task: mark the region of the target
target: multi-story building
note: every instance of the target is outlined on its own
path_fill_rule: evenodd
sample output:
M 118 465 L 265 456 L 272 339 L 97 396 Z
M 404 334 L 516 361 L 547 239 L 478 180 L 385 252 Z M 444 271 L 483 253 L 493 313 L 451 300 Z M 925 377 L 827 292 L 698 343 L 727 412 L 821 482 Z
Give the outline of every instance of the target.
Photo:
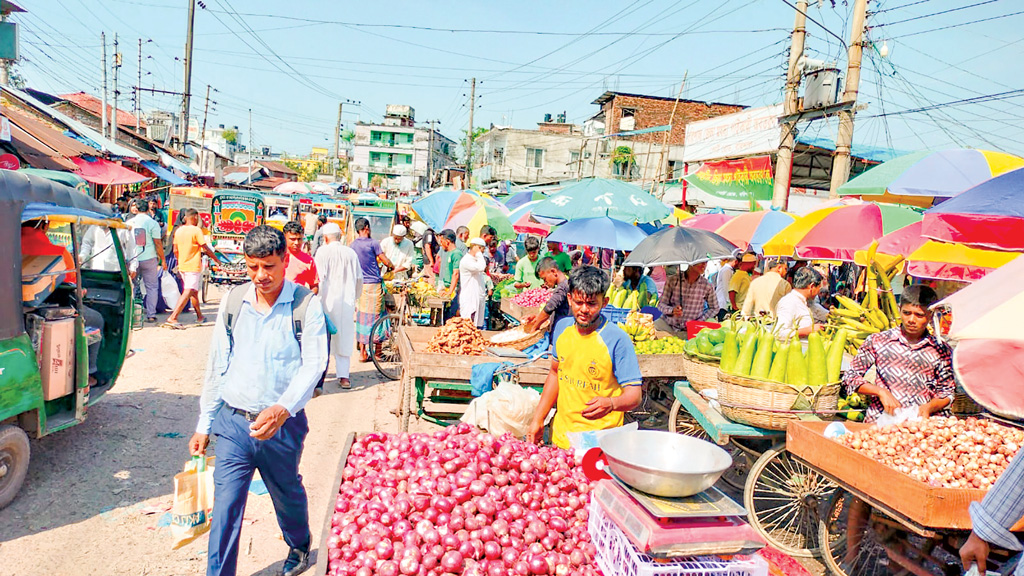
M 533 130 L 494 126 L 476 140 L 480 150 L 480 156 L 475 162 L 474 177 L 482 187 L 492 183 L 510 181 L 515 184 L 529 184 L 555 181 L 577 177 L 581 164 L 581 154 L 582 134 L 578 126 L 565 122 L 564 115 L 559 115 L 553 122 L 548 114 L 543 122 L 538 123 L 538 129 Z
M 416 127 L 413 107 L 402 105 L 387 105 L 385 118 L 381 124 L 357 123 L 353 140 L 353 153 L 350 168 L 352 176 L 352 185 L 359 188 L 375 185 L 380 188 L 399 191 L 422 191 L 430 188 L 430 180 L 441 169 L 454 164 L 455 142 L 434 129 Z

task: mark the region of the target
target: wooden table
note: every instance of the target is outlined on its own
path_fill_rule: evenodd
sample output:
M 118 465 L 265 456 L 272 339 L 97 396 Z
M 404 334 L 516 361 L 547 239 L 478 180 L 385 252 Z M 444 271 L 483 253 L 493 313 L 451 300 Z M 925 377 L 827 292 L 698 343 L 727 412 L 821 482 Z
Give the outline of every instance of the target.
M 543 306 L 531 307 L 526 307 L 520 306 L 514 303 L 511 298 L 502 298 L 500 302 L 500 307 L 501 311 L 516 319 L 521 321 L 525 319 L 526 317 L 538 314 L 543 308 Z
M 430 339 L 439 328 L 404 325 L 399 335 L 399 347 L 403 365 L 402 384 L 408 407 L 403 406 L 403 431 L 408 429 L 408 415 L 414 412 L 420 417 L 435 423 L 446 425 L 456 421 L 466 410 L 471 399 L 471 380 L 473 366 L 480 364 L 508 362 L 516 365 L 525 359 L 503 358 L 491 355 L 483 356 L 469 356 L 450 354 L 428 353 L 426 348 Z M 550 359 L 542 358 L 518 368 L 519 382 L 525 386 L 542 388 L 550 368 Z M 498 333 L 484 330 L 483 337 L 488 339 Z M 415 408 L 410 405 L 415 397 Z

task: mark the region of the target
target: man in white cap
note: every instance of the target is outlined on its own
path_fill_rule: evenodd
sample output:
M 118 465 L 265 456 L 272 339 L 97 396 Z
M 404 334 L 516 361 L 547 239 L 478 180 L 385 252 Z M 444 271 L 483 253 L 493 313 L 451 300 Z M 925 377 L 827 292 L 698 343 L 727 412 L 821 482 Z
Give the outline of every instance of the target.
M 341 229 L 336 223 L 328 222 L 321 227 L 325 243 L 317 252 L 315 259 L 317 269 L 319 273 L 319 296 L 325 312 L 336 333 L 329 337 L 329 351 L 335 357 L 335 371 L 342 389 L 350 389 L 350 360 L 354 350 L 355 340 L 355 319 L 356 305 L 362 293 L 363 283 L 363 274 L 357 254 L 353 249 L 343 243 Z
M 408 230 L 404 225 L 398 224 L 393 227 L 391 235 L 381 241 L 381 249 L 384 254 L 395 266 L 394 275 L 394 279 L 407 279 L 413 267 L 413 262 L 415 250 L 413 243 L 406 237 Z
M 461 317 L 473 320 L 476 326 L 481 329 L 484 325 L 486 290 L 485 285 L 487 264 L 483 252 L 486 248 L 486 243 L 482 238 L 476 237 L 469 241 L 468 251 L 461 259 L 459 265 L 459 280 L 460 284 L 459 301 L 459 313 Z

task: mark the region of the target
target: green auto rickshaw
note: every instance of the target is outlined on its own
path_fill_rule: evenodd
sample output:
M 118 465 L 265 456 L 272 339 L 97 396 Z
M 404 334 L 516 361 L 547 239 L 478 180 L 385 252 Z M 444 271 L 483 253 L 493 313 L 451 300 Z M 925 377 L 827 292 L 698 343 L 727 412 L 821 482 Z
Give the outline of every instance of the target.
M 128 351 L 132 323 L 133 297 L 124 250 L 135 250 L 125 225 L 111 210 L 80 191 L 40 177 L 0 169 L 0 235 L 7 235 L 6 250 L 0 250 L 0 269 L 8 271 L 0 277 L 0 509 L 12 501 L 26 478 L 30 455 L 29 437 L 39 438 L 84 422 L 88 408 L 114 385 Z

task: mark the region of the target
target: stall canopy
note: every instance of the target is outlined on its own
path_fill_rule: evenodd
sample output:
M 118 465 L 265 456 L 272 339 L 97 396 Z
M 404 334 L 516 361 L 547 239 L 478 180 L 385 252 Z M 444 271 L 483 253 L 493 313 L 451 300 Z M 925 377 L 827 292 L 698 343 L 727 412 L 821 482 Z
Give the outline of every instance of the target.
M 982 248 L 1013 251 L 1024 251 L 1024 167 L 993 178 L 927 211 L 924 217 L 924 235 L 937 240 L 949 242 L 958 242 Z
M 589 178 L 568 185 L 560 192 L 544 199 L 533 210 L 535 216 L 568 220 L 606 216 L 628 222 L 651 222 L 659 220 L 671 214 L 672 210 L 647 192 L 636 186 L 615 179 Z
M 178 186 L 187 185 L 189 182 L 173 173 L 172 171 L 154 162 L 144 160 L 140 164 L 152 172 L 161 179 L 173 185 Z
M 48 179 L 65 185 L 87 194 L 89 190 L 87 181 L 80 176 L 74 173 L 64 171 L 29 168 L 21 168 L 18 172 L 28 175 L 36 176 Z
M 118 185 L 139 183 L 150 179 L 145 176 L 102 158 L 88 157 L 79 157 L 72 160 L 78 167 L 78 174 L 91 183 L 102 185 Z

